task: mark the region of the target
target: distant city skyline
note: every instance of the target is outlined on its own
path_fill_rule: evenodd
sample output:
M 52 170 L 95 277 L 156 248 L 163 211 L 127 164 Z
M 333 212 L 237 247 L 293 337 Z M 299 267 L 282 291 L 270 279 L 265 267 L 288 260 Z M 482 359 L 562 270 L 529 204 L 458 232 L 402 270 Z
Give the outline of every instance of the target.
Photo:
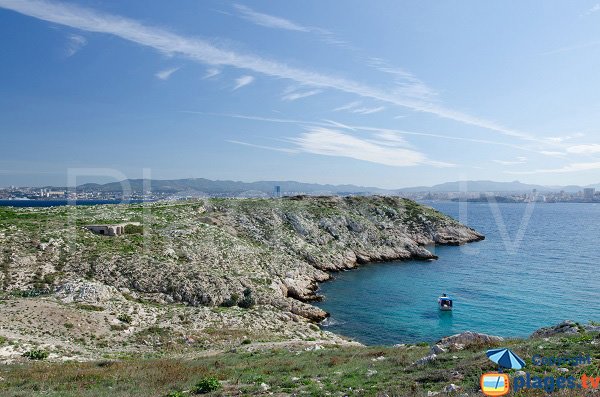
M 142 177 L 146 171 L 154 179 L 203 178 L 240 181 L 285 180 L 325 184 L 351 184 L 392 189 L 462 180 L 520 181 L 540 185 L 587 185 L 600 183 L 600 78 L 596 67 L 600 60 L 600 2 L 578 1 L 545 5 L 532 1 L 514 3 L 377 1 L 369 4 L 358 1 L 330 2 L 178 1 L 176 7 L 167 2 L 0 0 L 0 48 L 4 56 L 0 68 L 0 186 L 66 186 L 70 170 L 76 170 L 80 183 Z

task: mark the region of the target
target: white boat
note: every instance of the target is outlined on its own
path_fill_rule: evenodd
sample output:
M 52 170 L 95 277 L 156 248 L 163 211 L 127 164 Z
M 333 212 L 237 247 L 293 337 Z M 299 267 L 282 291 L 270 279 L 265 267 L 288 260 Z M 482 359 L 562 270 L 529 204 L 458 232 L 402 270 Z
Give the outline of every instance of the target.
M 438 298 L 438 305 L 440 310 L 444 311 L 448 311 L 452 310 L 453 306 L 453 301 L 450 297 L 445 294 L 441 294 L 443 295 Z

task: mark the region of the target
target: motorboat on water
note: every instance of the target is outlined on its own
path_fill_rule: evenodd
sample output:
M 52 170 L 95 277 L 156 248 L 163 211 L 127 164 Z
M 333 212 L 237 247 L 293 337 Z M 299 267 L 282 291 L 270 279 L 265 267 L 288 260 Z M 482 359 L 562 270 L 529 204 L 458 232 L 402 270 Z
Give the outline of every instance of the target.
M 445 311 L 451 311 L 453 307 L 453 300 L 448 296 L 445 294 L 441 294 L 443 295 L 438 298 L 438 305 L 440 310 Z

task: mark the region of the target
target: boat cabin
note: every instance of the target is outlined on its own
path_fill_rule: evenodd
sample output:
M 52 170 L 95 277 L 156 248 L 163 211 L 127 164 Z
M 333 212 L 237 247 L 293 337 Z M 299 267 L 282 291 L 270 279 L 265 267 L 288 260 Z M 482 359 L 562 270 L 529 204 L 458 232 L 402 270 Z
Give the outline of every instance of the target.
M 445 294 L 441 294 L 443 295 L 438 298 L 438 305 L 440 310 L 447 311 L 452 310 L 453 306 L 453 301 L 450 297 Z

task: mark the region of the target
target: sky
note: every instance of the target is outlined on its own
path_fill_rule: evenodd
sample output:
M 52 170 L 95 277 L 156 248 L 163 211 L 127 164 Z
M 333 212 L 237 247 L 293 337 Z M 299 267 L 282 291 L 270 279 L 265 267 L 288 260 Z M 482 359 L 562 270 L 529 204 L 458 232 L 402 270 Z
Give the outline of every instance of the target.
M 79 1 L 0 0 L 0 186 L 39 186 L 139 178 L 171 179 L 197 177 L 245 181 L 280 180 L 373 186 L 388 188 L 428 185 L 457 180 L 519 181 L 549 185 L 600 183 L 600 4 L 593 0 L 543 3 L 536 1 L 349 1 L 237 2 L 183 0 L 168 2 L 83 0 Z

